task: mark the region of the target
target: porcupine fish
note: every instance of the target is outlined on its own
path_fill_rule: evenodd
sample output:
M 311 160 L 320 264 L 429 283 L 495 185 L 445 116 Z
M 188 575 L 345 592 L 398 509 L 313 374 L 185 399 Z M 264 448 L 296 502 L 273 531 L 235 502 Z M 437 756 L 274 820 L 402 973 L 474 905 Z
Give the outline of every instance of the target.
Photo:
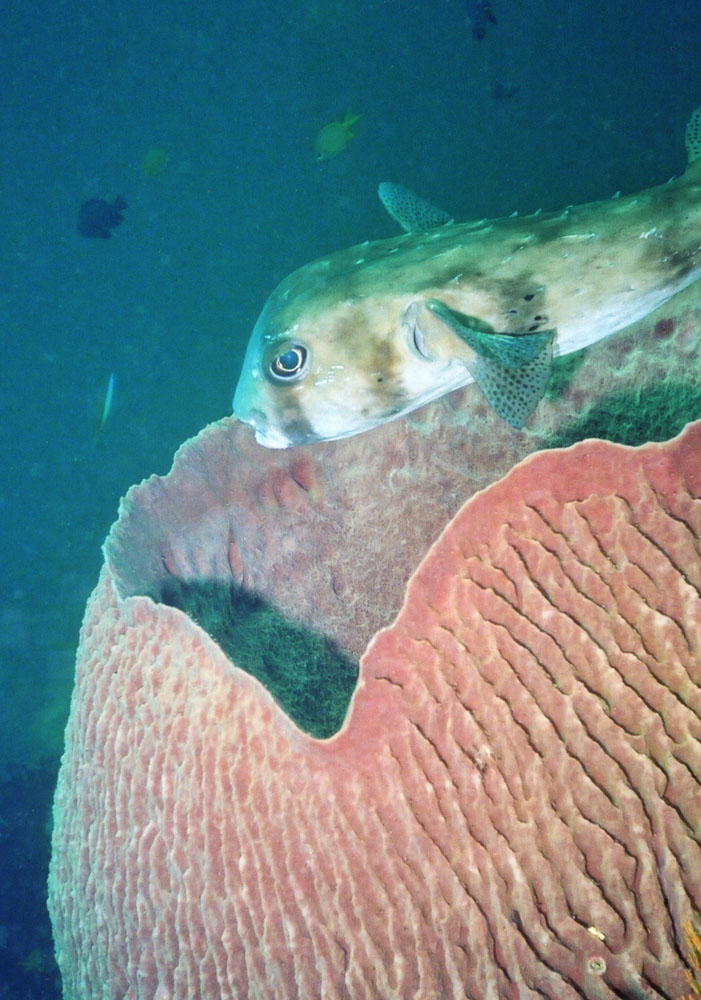
M 272 449 L 346 437 L 375 427 L 474 381 L 498 415 L 517 428 L 522 427 L 545 393 L 554 353 L 566 356 L 640 320 L 701 275 L 701 107 L 693 113 L 686 129 L 687 168 L 681 177 L 638 194 L 567 208 L 562 212 L 457 224 L 399 185 L 380 185 L 380 197 L 408 234 L 355 246 L 303 266 L 284 280 L 270 296 L 252 333 L 233 401 L 234 415 L 253 426 L 257 442 Z

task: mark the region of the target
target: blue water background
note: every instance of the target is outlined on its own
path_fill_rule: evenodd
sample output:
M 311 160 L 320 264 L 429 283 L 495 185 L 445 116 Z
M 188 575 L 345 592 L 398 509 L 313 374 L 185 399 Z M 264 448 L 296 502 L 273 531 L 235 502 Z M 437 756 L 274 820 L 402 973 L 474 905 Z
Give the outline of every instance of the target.
M 58 985 L 43 906 L 50 799 L 68 707 L 78 626 L 101 563 L 100 547 L 126 487 L 153 472 L 166 473 L 177 445 L 227 412 L 247 339 L 268 292 L 293 268 L 327 251 L 394 231 L 374 194 L 381 179 L 401 181 L 462 219 L 554 208 L 650 186 L 684 169 L 683 131 L 690 110 L 701 102 L 700 4 L 582 0 L 567 2 L 492 0 L 498 20 L 481 43 L 472 40 L 461 0 L 311 0 L 304 2 L 79 2 L 6 0 L 1 23 L 0 322 L 3 361 L 0 370 L 0 547 L 4 569 L 0 585 L 0 997 L 58 997 Z M 77 209 L 86 198 L 119 196 L 128 202 L 124 223 L 109 240 L 87 240 L 76 233 Z M 361 116 L 355 138 L 338 157 L 319 164 L 312 149 L 318 129 L 349 110 Z M 96 440 L 95 433 L 110 372 L 117 376 L 112 413 Z M 144 156 L 154 146 L 169 154 L 165 170 L 153 177 L 143 172 Z

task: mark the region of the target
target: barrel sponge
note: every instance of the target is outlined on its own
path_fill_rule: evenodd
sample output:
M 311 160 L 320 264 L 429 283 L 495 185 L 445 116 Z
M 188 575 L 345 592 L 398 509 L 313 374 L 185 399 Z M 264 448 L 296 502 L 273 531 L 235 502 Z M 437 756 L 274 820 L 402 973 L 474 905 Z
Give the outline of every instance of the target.
M 595 440 L 532 456 L 464 505 L 414 572 L 395 623 L 375 635 L 361 661 L 359 683 L 342 730 L 329 740 L 313 739 L 297 729 L 262 686 L 227 660 L 215 642 L 181 611 L 143 596 L 120 597 L 108 564 L 86 611 L 77 663 L 76 683 L 56 797 L 49 902 L 65 998 L 142 1000 L 398 1000 L 550 998 L 554 1000 L 682 997 L 692 961 L 686 931 L 701 903 L 701 422 L 670 442 L 631 448 Z

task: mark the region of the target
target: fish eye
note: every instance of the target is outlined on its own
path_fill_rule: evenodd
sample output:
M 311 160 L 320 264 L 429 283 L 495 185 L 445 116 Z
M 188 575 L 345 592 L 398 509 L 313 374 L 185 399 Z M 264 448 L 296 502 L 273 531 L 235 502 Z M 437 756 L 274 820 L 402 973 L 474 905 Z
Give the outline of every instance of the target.
M 307 371 L 309 354 L 307 348 L 300 344 L 292 343 L 274 357 L 268 366 L 269 373 L 274 381 L 288 382 L 299 378 Z

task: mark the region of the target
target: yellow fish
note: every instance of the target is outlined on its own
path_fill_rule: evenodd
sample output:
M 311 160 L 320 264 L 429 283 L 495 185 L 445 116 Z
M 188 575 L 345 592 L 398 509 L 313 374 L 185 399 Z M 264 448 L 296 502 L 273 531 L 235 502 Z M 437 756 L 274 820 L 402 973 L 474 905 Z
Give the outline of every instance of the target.
M 150 177 L 154 177 L 160 175 L 165 170 L 169 160 L 169 154 L 163 149 L 159 147 L 151 147 L 146 153 L 142 162 L 142 171 L 145 176 Z
M 343 120 L 336 120 L 329 123 L 320 129 L 314 142 L 314 150 L 318 161 L 331 159 L 342 152 L 354 137 L 353 127 L 361 117 L 348 112 Z

